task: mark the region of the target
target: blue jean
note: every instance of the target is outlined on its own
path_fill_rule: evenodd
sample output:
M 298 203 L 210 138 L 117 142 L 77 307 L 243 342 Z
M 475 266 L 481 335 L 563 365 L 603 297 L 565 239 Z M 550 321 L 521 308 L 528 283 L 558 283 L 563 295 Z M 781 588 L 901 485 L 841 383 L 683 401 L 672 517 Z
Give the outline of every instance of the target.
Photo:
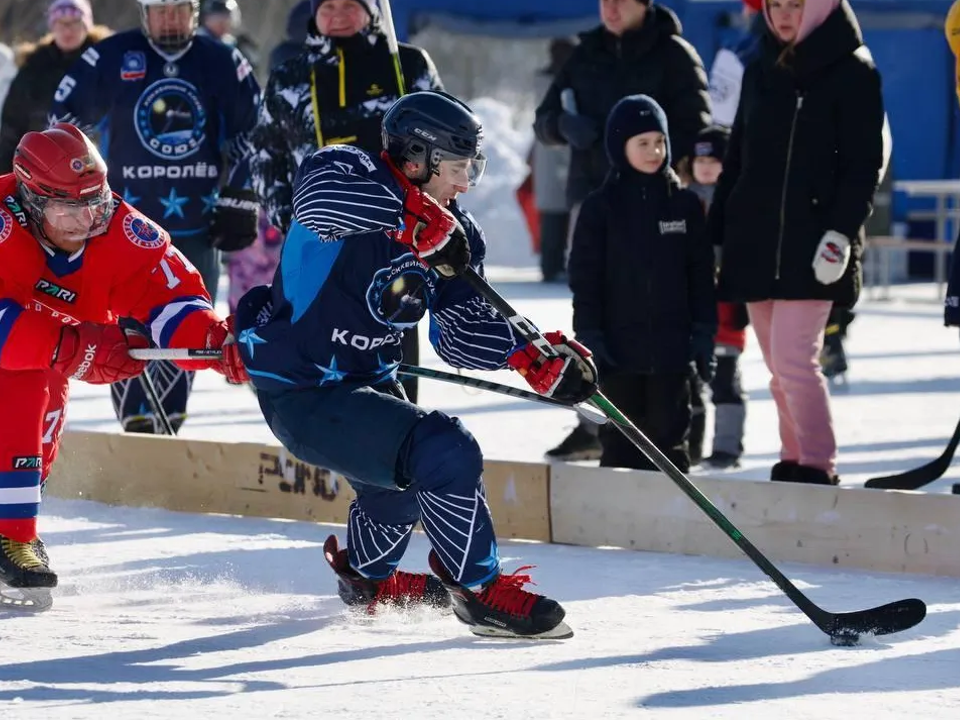
M 467 587 L 480 585 L 499 573 L 499 558 L 492 520 L 486 503 L 482 481 L 482 456 L 476 441 L 458 420 L 438 411 L 428 412 L 406 400 L 396 382 L 372 387 L 342 383 L 336 386 L 275 392 L 258 391 L 261 408 L 272 431 L 284 446 L 301 460 L 343 474 L 358 494 L 351 506 L 348 524 L 347 547 L 351 566 L 367 578 L 385 578 L 393 572 L 406 549 L 414 525 L 420 520 L 435 551 L 454 578 Z

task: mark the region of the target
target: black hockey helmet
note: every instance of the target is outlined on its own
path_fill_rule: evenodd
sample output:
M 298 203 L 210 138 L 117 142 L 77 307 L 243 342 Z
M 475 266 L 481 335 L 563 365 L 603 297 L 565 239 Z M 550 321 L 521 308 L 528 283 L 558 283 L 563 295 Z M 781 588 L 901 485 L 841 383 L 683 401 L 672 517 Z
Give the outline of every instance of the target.
M 445 160 L 469 160 L 468 178 L 470 186 L 478 184 L 482 176 L 486 159 L 481 149 L 483 136 L 482 125 L 479 119 L 465 103 L 444 92 L 422 91 L 402 96 L 384 115 L 382 123 L 382 136 L 383 148 L 390 160 L 399 168 L 406 162 L 424 165 L 421 177 L 413 178 L 414 182 L 426 182 L 432 174 L 438 174 L 439 163 Z

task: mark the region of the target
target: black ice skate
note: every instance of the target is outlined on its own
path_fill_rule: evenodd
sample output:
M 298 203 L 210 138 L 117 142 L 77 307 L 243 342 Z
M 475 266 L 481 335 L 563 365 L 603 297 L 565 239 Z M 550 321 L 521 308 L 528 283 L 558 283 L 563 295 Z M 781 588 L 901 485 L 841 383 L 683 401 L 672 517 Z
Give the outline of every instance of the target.
M 532 639 L 565 639 L 573 636 L 573 631 L 564 621 L 565 610 L 554 600 L 523 590 L 523 585 L 532 581 L 529 576 L 518 574 L 532 566 L 523 566 L 511 575 L 501 574 L 483 586 L 482 592 L 476 593 L 454 581 L 435 551 L 431 551 L 429 558 L 430 567 L 446 586 L 453 600 L 454 613 L 458 620 L 467 625 L 473 634 L 484 637 Z
M 366 606 L 368 613 L 375 613 L 378 605 L 383 604 L 397 607 L 426 606 L 440 608 L 450 607 L 451 602 L 449 594 L 438 578 L 426 573 L 411 573 L 397 570 L 384 580 L 374 580 L 363 577 L 349 565 L 347 550 L 339 548 L 338 538 L 332 534 L 324 543 L 324 553 L 328 562 L 338 577 L 338 593 L 343 602 L 349 606 Z
M 545 453 L 547 459 L 565 461 L 590 460 L 599 460 L 602 453 L 602 448 L 598 437 L 587 430 L 581 425 L 577 425 L 571 433 L 556 447 L 549 450 Z
M 48 567 L 46 553 L 42 541 L 36 540 L 31 543 L 24 543 L 0 536 L 0 604 L 2 608 L 34 612 L 43 611 L 52 606 L 52 597 L 48 588 L 56 587 L 58 582 L 57 575 Z

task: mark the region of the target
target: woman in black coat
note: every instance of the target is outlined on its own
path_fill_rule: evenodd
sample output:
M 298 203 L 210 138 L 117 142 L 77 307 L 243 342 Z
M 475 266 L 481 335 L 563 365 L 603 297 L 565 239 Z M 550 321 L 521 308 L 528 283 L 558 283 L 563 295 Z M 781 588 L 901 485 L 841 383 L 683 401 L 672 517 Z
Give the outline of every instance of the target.
M 880 77 L 863 42 L 858 24 L 847 0 L 766 0 L 764 9 L 768 30 L 761 42 L 761 53 L 745 70 L 742 94 L 709 222 L 714 243 L 723 249 L 718 291 L 721 300 L 746 303 L 766 363 L 772 374 L 771 391 L 778 409 L 782 447 L 780 460 L 773 469 L 770 479 L 825 484 L 836 484 L 836 450 L 827 387 L 818 362 L 826 321 L 833 303 L 849 307 L 855 303 L 861 286 L 862 227 L 869 214 L 882 163 L 882 130 L 884 119 Z
M 16 59 L 20 68 L 11 85 L 0 119 L 0 173 L 11 173 L 14 150 L 25 132 L 44 130 L 48 125 L 48 113 L 58 86 L 66 72 L 87 48 L 112 34 L 108 28 L 94 25 L 89 4 L 83 0 L 59 0 L 51 4 L 47 14 L 49 33 L 38 41 L 18 47 Z

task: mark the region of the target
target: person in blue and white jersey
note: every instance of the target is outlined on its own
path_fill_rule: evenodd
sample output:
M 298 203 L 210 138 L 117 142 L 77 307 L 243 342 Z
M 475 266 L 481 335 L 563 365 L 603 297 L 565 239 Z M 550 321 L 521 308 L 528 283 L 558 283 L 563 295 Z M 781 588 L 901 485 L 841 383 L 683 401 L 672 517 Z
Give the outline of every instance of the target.
M 555 601 L 522 589 L 529 576 L 503 573 L 482 479 L 483 458 L 477 442 L 456 418 L 409 403 L 396 379 L 401 358 L 400 335 L 430 313 L 430 341 L 441 358 L 455 367 L 486 370 L 516 368 L 537 391 L 568 402 L 580 402 L 596 392 L 596 374 L 588 350 L 557 332 L 546 335 L 561 356 L 550 360 L 515 335 L 510 324 L 461 275 L 470 268 L 482 274 L 485 245 L 482 230 L 456 199 L 479 181 L 484 168 L 481 123 L 469 107 L 446 93 L 424 91 L 401 97 L 382 118 L 384 154 L 377 158 L 354 146 L 330 145 L 303 161 L 294 184 L 293 218 L 273 285 L 251 289 L 238 306 L 238 342 L 265 417 L 276 437 L 298 458 L 345 475 L 358 494 L 350 509 L 345 550 L 333 535 L 325 543 L 326 557 L 338 575 L 341 596 L 347 604 L 375 607 L 380 603 L 448 605 L 452 596 L 455 615 L 479 634 L 568 637 L 563 608 Z M 397 571 L 413 528 L 420 520 L 431 543 L 430 565 L 435 575 Z

